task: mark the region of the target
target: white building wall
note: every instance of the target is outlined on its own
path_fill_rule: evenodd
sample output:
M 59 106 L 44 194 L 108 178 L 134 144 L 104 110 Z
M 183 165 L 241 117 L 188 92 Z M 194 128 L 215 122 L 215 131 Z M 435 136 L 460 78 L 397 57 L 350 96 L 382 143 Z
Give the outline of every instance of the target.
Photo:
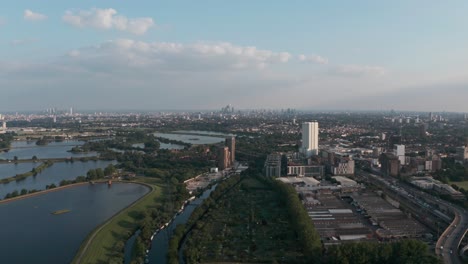
M 302 124 L 302 146 L 301 148 L 306 157 L 309 157 L 313 155 L 317 155 L 318 153 L 319 146 L 318 145 L 318 139 L 319 131 L 318 122 L 306 122 Z

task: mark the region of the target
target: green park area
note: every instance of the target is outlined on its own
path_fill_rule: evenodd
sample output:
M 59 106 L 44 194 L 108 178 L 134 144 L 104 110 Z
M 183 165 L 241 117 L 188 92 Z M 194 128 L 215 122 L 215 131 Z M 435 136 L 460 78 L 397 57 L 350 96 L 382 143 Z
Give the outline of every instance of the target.
M 454 182 L 450 182 L 451 185 L 454 184 L 460 188 L 464 188 L 463 189 L 468 191 L 468 181 L 464 181 L 458 182 L 452 181 Z
M 156 210 L 163 203 L 162 199 L 164 190 L 164 185 L 159 179 L 151 178 L 137 178 L 134 182 L 141 182 L 153 188 L 150 192 L 130 206 L 120 212 L 104 224 L 98 227 L 88 236 L 86 240 L 81 246 L 78 253 L 72 263 L 85 263 L 89 264 L 108 263 L 119 263 L 123 258 L 123 249 L 125 245 L 125 241 L 132 235 L 145 219 L 147 212 Z
M 203 217 L 196 222 L 185 248 L 185 253 L 188 263 L 240 262 L 271 263 L 275 261 L 283 263 L 300 263 L 304 258 L 300 245 L 288 219 L 288 212 L 285 203 L 281 201 L 278 193 L 273 191 L 271 187 L 253 177 L 245 177 L 217 200 Z

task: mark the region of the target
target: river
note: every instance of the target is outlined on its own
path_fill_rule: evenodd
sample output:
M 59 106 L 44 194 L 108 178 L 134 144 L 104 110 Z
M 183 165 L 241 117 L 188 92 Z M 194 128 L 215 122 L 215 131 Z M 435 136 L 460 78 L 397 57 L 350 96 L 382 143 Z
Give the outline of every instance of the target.
M 182 213 L 176 216 L 174 220 L 165 228 L 161 231 L 157 233 L 152 241 L 151 245 L 151 249 L 148 255 L 149 263 L 161 264 L 165 264 L 167 261 L 166 257 L 168 249 L 169 243 L 170 238 L 174 229 L 180 224 L 185 224 L 196 207 L 200 205 L 210 194 L 216 187 L 218 185 L 213 185 L 211 188 L 202 193 L 202 195 L 186 205 Z M 127 261 L 130 253 L 131 255 L 131 244 L 128 244 L 126 248 L 128 249 L 125 253 Z
M 0 263 L 70 263 L 77 252 L 82 242 L 93 229 L 130 204 L 148 192 L 149 188 L 140 184 L 122 183 L 115 183 L 110 187 L 105 184 L 97 184 L 93 185 L 87 184 L 68 188 L 43 194 L 29 198 L 14 201 L 0 204 L 0 225 L 2 229 L 0 244 Z M 51 214 L 53 211 L 67 209 L 71 212 L 58 215 Z

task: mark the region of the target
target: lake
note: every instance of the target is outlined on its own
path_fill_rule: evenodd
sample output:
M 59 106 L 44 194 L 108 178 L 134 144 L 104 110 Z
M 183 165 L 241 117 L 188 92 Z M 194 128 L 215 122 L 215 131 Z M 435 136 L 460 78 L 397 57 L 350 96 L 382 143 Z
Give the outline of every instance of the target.
M 47 145 L 43 146 L 39 146 L 35 144 L 35 141 L 16 141 L 12 142 L 11 148 L 8 152 L 0 153 L 0 159 L 14 159 L 15 155 L 20 159 L 31 159 L 34 155 L 39 159 L 57 158 L 76 157 L 76 158 L 83 157 L 95 156 L 99 155 L 95 152 L 83 153 L 73 153 L 69 152 L 74 146 L 83 145 L 85 141 L 68 140 L 70 141 L 52 142 Z
M 81 175 L 85 176 L 90 169 L 103 168 L 103 169 L 110 164 L 116 164 L 116 161 L 107 161 L 100 160 L 96 161 L 91 161 L 83 162 L 77 161 L 73 162 L 58 162 L 53 164 L 52 166 L 45 169 L 40 173 L 35 176 L 31 176 L 21 181 L 15 181 L 5 184 L 0 184 L 0 200 L 8 193 L 18 190 L 24 189 L 28 190 L 35 189 L 45 189 L 46 185 L 54 184 L 58 186 L 59 182 L 62 180 L 72 180 Z M 10 177 L 15 175 L 0 175 L 4 178 Z M 10 163 L 5 165 L 11 165 Z
M 24 199 L 0 204 L 0 222 L 2 238 L 0 242 L 0 254 L 2 263 L 70 263 L 74 257 L 83 241 L 93 229 L 148 192 L 149 188 L 140 184 L 120 183 L 113 183 L 110 188 L 105 184 L 97 184 L 93 185 L 87 184 L 47 193 Z M 53 211 L 67 209 L 72 211 L 59 215 L 52 215 Z
M 156 133 L 154 134 L 157 138 L 158 137 L 166 138 L 172 140 L 176 140 L 196 145 L 203 144 L 214 144 L 218 143 L 223 142 L 225 141 L 225 137 L 206 136 L 196 135 L 190 135 L 174 133 Z
M 42 163 L 38 162 L 36 163 L 17 163 L 19 164 L 12 163 L 4 164 L 0 164 L 0 179 L 6 178 L 20 174 L 28 172 L 35 168 L 41 164 Z
M 185 146 L 176 144 L 168 143 L 161 143 L 160 141 L 160 149 L 170 149 L 168 150 L 177 149 L 184 149 Z M 131 145 L 133 146 L 131 147 L 142 149 L 144 149 L 144 143 L 136 143 Z
M 173 131 L 175 132 L 183 134 L 185 133 L 190 134 L 200 134 L 216 136 L 228 137 L 229 136 L 235 136 L 234 134 L 221 132 L 208 131 L 194 130 L 176 130 L 178 131 Z

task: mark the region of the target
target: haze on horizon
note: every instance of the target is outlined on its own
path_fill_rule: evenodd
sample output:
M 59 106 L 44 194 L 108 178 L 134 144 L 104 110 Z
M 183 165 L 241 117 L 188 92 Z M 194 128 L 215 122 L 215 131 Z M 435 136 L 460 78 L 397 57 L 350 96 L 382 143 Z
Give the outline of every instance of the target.
M 273 2 L 266 4 L 262 1 L 173 1 L 166 3 L 140 0 L 138 5 L 123 1 L 48 1 L 46 5 L 40 1 L 20 0 L 4 3 L 0 12 L 0 111 L 38 110 L 53 107 L 66 108 L 72 106 L 81 109 L 215 109 L 231 103 L 238 109 L 272 108 L 321 109 L 445 111 L 468 112 L 468 70 L 468 35 L 464 33 L 468 24 L 468 2 L 461 0 L 447 2 L 433 1 L 315 1 Z

